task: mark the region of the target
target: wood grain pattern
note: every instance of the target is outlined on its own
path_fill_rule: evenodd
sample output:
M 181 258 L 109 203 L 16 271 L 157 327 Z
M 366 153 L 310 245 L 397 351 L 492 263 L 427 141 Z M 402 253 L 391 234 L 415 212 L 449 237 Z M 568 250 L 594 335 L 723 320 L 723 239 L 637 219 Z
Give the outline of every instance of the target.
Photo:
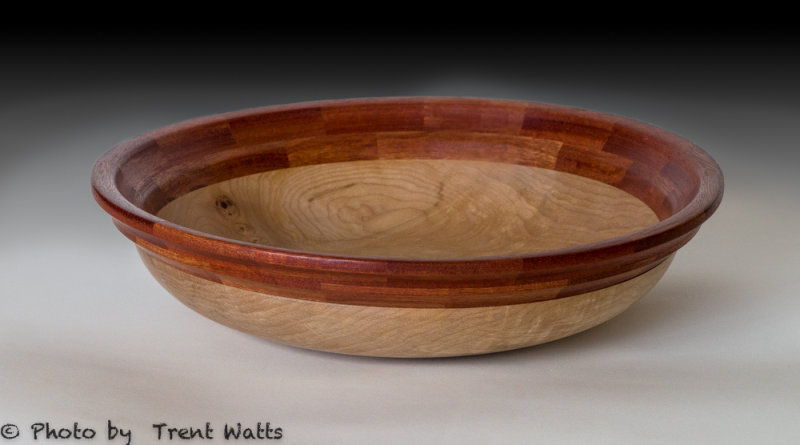
M 622 312 L 648 292 L 664 274 L 672 259 L 672 255 L 653 269 L 630 280 L 602 289 L 565 298 L 517 305 L 449 309 L 395 308 L 324 303 L 283 297 L 231 287 L 188 274 L 163 262 L 145 250 L 139 249 L 145 264 L 162 286 L 188 307 L 219 323 L 265 339 L 303 348 L 354 355 L 415 358 L 458 356 L 482 354 L 533 346 L 563 338 L 601 324 Z
M 235 178 L 193 191 L 171 202 L 159 211 L 158 216 L 182 226 L 231 239 L 300 251 L 349 256 L 388 258 L 471 258 L 531 253 L 580 245 L 625 235 L 657 223 L 657 217 L 644 203 L 620 189 L 585 178 L 556 171 L 519 165 L 480 161 L 436 160 L 379 160 L 335 163 L 282 169 Z
M 121 232 L 149 255 L 183 279 L 224 286 L 227 292 L 248 292 L 302 301 L 296 304 L 348 306 L 372 310 L 495 308 L 562 300 L 612 287 L 650 273 L 692 238 L 721 203 L 724 177 L 714 160 L 689 141 L 661 129 L 621 117 L 560 106 L 514 101 L 450 98 L 383 98 L 314 102 L 253 109 L 192 120 L 159 129 L 124 142 L 99 159 L 92 172 L 92 193 Z

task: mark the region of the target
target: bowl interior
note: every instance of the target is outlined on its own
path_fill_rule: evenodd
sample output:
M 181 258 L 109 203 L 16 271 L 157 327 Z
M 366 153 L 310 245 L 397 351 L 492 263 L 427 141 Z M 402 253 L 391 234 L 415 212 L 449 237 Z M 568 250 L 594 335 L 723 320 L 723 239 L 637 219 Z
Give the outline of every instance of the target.
M 226 238 L 288 250 L 347 256 L 414 259 L 466 258 L 526 254 L 586 244 L 625 235 L 655 224 L 660 220 L 647 204 L 625 191 L 597 180 L 551 169 L 495 161 L 454 159 L 390 159 L 338 162 L 279 169 L 239 176 L 196 189 L 173 200 L 158 211 L 158 216 L 181 226 Z
M 129 238 L 180 254 L 208 254 L 235 261 L 276 262 L 289 267 L 346 270 L 352 266 L 395 271 L 406 266 L 404 261 L 384 262 L 380 258 L 417 259 L 421 269 L 432 268 L 446 275 L 470 262 L 437 260 L 505 257 L 491 265 L 500 269 L 514 263 L 526 273 L 564 267 L 565 274 L 578 266 L 599 262 L 611 270 L 618 258 L 636 267 L 671 253 L 690 238 L 721 201 L 723 179 L 716 163 L 696 146 L 668 132 L 621 117 L 551 105 L 522 102 L 447 98 L 391 98 L 320 102 L 264 108 L 211 116 L 169 126 L 124 142 L 100 159 L 93 170 L 93 192 Z M 339 256 L 340 263 L 306 253 Z

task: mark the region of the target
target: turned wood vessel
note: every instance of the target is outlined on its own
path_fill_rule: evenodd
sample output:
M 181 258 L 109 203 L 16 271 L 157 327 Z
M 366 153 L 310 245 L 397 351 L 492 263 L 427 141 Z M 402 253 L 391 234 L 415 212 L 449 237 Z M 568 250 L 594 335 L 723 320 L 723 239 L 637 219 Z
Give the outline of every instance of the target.
M 207 117 L 169 126 L 124 142 L 98 160 L 92 174 L 93 194 L 122 233 L 134 242 L 152 275 L 181 302 L 211 319 L 244 332 L 299 347 L 350 354 L 393 357 L 429 357 L 480 354 L 535 345 L 580 332 L 616 316 L 641 297 L 661 278 L 677 250 L 691 239 L 720 203 L 724 183 L 718 165 L 697 146 L 669 132 L 621 117 L 559 106 L 515 101 L 451 98 L 382 98 L 305 103 L 262 108 Z

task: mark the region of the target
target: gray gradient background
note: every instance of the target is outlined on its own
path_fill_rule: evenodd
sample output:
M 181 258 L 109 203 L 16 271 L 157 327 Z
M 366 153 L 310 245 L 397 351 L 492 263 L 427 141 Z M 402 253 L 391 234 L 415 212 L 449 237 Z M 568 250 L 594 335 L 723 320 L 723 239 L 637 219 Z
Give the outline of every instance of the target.
M 792 35 L 668 32 L 585 35 L 417 33 L 411 38 L 365 31 L 347 35 L 298 32 L 299 40 L 272 34 L 156 34 L 146 31 L 137 36 L 13 33 L 0 44 L 0 330 L 0 424 L 15 422 L 29 441 L 31 423 L 48 420 L 63 426 L 76 421 L 103 431 L 107 418 L 134 430 L 134 443 L 153 443 L 152 423 L 167 422 L 179 426 L 267 421 L 284 429 L 284 443 L 745 443 L 800 444 L 800 239 L 796 228 L 800 215 L 800 151 L 796 135 L 800 122 L 800 50 Z M 646 121 L 695 141 L 718 161 L 726 176 L 726 192 L 720 209 L 683 250 L 656 289 L 628 311 L 604 325 L 562 341 L 523 350 L 480 357 L 420 361 L 358 358 L 299 350 L 261 341 L 210 322 L 176 302 L 149 276 L 133 248 L 90 197 L 90 167 L 100 155 L 124 139 L 181 120 L 244 108 L 318 99 L 409 95 L 466 96 L 530 100 L 581 107 Z

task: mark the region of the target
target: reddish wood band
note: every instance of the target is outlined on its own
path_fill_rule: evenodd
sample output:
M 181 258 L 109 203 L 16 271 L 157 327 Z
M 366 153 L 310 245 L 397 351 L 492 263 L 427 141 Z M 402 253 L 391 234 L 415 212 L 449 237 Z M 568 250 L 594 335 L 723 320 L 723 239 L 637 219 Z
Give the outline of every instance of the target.
M 614 116 L 553 105 L 499 100 L 442 98 L 391 98 L 319 102 L 262 108 L 202 118 L 166 127 L 124 142 L 99 159 L 91 175 L 94 196 L 128 238 L 162 260 L 192 275 L 245 289 L 302 299 L 349 304 L 400 307 L 473 307 L 524 303 L 574 295 L 619 283 L 650 270 L 690 240 L 719 204 L 723 193 L 723 175 L 715 162 L 698 147 L 682 138 L 649 125 Z M 191 230 L 154 216 L 164 205 L 187 192 L 227 179 L 270 170 L 322 163 L 380 159 L 467 159 L 513 163 L 557 170 L 595 179 L 626 191 L 650 206 L 661 222 L 629 235 L 585 245 L 525 255 L 439 260 L 404 260 L 320 255 L 240 242 Z

